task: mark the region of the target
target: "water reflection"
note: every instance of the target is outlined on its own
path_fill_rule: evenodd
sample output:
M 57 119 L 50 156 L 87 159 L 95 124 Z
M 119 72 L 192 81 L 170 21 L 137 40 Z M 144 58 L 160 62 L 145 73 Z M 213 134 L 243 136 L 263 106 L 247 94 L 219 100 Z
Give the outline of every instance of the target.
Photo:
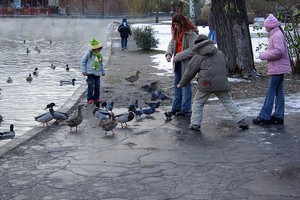
M 93 19 L 47 18 L 3 18 L 0 22 L 0 26 L 5 28 L 0 28 L 0 44 L 1 48 L 0 61 L 0 86 L 1 90 L 0 111 L 5 120 L 0 127 L 0 132 L 8 130 L 11 123 L 15 125 L 16 136 L 21 135 L 40 123 L 34 121 L 34 117 L 45 112 L 44 109 L 48 103 L 53 102 L 58 105 L 57 110 L 73 94 L 80 84 L 85 84 L 85 79 L 81 74 L 79 70 L 79 63 L 82 56 L 88 45 L 88 41 L 93 37 L 99 38 L 104 46 L 106 46 L 107 27 L 110 22 L 105 20 Z M 39 74 L 33 77 L 31 82 L 26 82 L 26 77 L 36 69 L 34 68 L 39 68 Z M 60 80 L 71 80 L 76 79 L 76 85 L 60 85 Z M 14 80 L 11 84 L 6 82 L 9 76 Z M 1 146 L 8 141 L 0 141 Z M 55 69 L 51 68 L 51 64 L 56 65 Z M 31 53 L 26 53 L 28 47 Z M 67 64 L 69 68 L 68 72 L 66 69 Z M 101 53 L 105 53 L 105 48 Z

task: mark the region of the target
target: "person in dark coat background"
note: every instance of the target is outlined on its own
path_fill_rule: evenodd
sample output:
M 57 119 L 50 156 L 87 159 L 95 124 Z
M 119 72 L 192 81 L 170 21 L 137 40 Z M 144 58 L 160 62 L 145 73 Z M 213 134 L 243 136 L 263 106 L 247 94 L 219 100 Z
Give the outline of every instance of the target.
M 127 49 L 127 45 L 128 37 L 132 35 L 132 32 L 130 26 L 129 27 L 128 22 L 126 18 L 123 18 L 122 23 L 118 28 L 118 32 L 120 33 L 121 40 L 121 44 L 122 50 Z
M 211 9 L 208 15 L 208 22 L 209 30 L 208 39 L 209 39 L 213 40 L 214 44 L 217 44 L 216 31 L 215 21 L 214 16 L 212 13 Z

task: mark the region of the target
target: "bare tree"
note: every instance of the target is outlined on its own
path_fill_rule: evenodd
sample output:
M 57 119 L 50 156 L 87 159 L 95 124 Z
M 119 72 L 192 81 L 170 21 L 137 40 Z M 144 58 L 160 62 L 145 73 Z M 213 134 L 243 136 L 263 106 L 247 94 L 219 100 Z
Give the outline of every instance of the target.
M 236 74 L 241 75 L 245 77 L 249 76 L 254 69 L 254 63 L 251 40 L 250 36 L 248 19 L 245 4 L 245 0 L 212 0 L 212 13 L 214 14 L 215 18 L 217 36 L 217 40 L 218 48 L 223 51 L 228 60 L 229 66 L 228 71 L 230 76 Z

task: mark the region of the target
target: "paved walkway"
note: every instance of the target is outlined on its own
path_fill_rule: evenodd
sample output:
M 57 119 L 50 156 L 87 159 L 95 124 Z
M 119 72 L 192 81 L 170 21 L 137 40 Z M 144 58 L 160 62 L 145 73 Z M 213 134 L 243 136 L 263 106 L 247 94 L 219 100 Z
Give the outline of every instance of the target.
M 91 114 L 93 106 L 88 106 L 83 110 L 84 120 L 77 132 L 70 132 L 68 126 L 53 126 L 47 129 L 38 127 L 29 132 L 25 138 L 15 138 L 10 145 L 0 148 L 0 200 L 9 200 L 71 199 L 132 200 L 165 200 L 169 199 L 196 200 L 291 200 L 300 199 L 300 148 L 299 144 L 300 132 L 300 117 L 299 112 L 288 112 L 298 110 L 291 105 L 287 106 L 288 114 L 285 119 L 285 125 L 271 126 L 255 126 L 251 125 L 249 130 L 243 131 L 239 130 L 221 104 L 214 103 L 205 106 L 203 123 L 201 132 L 189 131 L 187 127 L 189 123 L 189 118 L 174 118 L 170 121 L 166 121 L 162 113 L 164 108 L 160 108 L 151 116 L 129 122 L 129 128 L 122 130 L 119 124 L 115 130 L 116 136 L 107 135 L 96 125 L 96 121 Z M 79 96 L 74 97 L 64 106 L 69 107 L 75 104 Z M 250 101 L 240 101 L 239 104 L 251 106 Z M 291 99 L 297 99 L 300 94 L 290 95 Z M 114 112 L 118 113 L 124 110 L 116 108 Z M 263 99 L 257 99 L 254 101 L 262 103 Z M 246 119 L 250 124 L 252 116 Z M 85 91 L 81 88 L 79 95 Z M 117 58 L 112 55 L 111 59 Z

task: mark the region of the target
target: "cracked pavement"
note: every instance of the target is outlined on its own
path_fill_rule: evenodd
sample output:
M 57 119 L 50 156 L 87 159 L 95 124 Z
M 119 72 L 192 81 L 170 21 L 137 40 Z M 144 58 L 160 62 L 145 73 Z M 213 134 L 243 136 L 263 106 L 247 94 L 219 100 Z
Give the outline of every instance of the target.
M 88 106 L 83 110 L 85 120 L 79 127 L 79 132 L 70 132 L 69 127 L 60 125 L 46 129 L 37 127 L 40 132 L 36 136 L 5 154 L 0 158 L 1 179 L 0 183 L 1 187 L 0 198 L 5 199 L 222 199 L 239 200 L 243 199 L 260 200 L 289 200 L 300 199 L 300 187 L 299 130 L 299 125 L 294 123 L 299 120 L 299 115 L 290 115 L 286 117 L 285 125 L 269 126 L 255 126 L 251 125 L 249 130 L 243 131 L 239 130 L 230 117 L 216 118 L 215 113 L 227 113 L 219 103 L 205 106 L 204 121 L 201 132 L 187 130 L 189 119 L 176 117 L 167 122 L 160 107 L 151 117 L 147 117 L 129 122 L 129 128 L 121 128 L 120 123 L 114 131 L 118 133 L 115 137 L 108 133 L 106 137 L 104 131 L 100 129 L 92 115 L 92 106 Z

